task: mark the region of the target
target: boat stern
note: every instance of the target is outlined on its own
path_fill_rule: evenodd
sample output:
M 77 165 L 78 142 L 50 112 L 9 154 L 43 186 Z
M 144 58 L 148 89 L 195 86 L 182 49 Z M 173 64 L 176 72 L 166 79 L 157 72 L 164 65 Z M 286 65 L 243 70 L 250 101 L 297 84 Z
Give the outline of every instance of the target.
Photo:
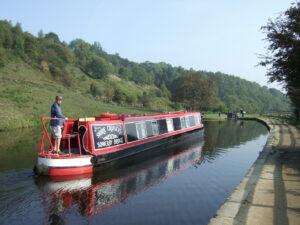
M 39 155 L 35 169 L 36 174 L 40 175 L 57 176 L 63 176 L 87 174 L 92 174 L 93 172 L 93 166 L 91 162 L 91 160 L 92 156 L 69 157 L 59 156 L 60 155 L 55 156 L 51 156 Z

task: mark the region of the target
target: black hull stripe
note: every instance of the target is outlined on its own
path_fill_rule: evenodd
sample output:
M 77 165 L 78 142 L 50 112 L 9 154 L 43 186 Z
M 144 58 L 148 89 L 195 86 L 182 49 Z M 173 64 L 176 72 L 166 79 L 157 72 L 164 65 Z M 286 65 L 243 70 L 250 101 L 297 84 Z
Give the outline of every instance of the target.
M 98 165 L 108 163 L 112 161 L 127 157 L 147 150 L 159 147 L 164 147 L 162 146 L 167 145 L 173 141 L 173 139 L 176 139 L 187 134 L 194 132 L 202 128 L 198 128 L 187 132 L 181 133 L 174 135 L 165 137 L 136 145 L 121 149 L 121 150 L 116 151 L 109 153 L 98 155 L 92 158 L 91 160 L 92 164 Z

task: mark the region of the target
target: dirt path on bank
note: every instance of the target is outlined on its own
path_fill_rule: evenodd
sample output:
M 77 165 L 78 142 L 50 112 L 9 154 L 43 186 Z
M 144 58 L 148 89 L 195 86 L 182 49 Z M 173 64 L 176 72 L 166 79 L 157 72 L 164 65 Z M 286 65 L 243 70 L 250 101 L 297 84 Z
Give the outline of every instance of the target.
M 211 218 L 210 225 L 232 224 L 237 225 L 266 225 L 270 224 L 279 225 L 284 225 L 288 224 L 295 225 L 300 225 L 300 131 L 295 127 L 291 125 L 282 123 L 276 120 L 262 119 L 271 129 L 267 143 L 260 155 L 254 164 L 240 184 L 219 210 L 214 218 Z

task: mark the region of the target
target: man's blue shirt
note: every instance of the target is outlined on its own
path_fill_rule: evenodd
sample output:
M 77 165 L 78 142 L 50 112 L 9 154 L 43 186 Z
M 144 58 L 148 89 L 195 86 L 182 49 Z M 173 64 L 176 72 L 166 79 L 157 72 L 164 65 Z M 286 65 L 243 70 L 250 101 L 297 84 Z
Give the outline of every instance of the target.
M 60 103 L 59 105 L 56 101 L 51 107 L 51 117 L 54 118 L 54 117 L 59 118 L 67 118 L 62 114 L 61 110 Z M 63 120 L 51 120 L 50 123 L 51 126 L 62 126 L 63 122 L 64 123 L 66 122 Z

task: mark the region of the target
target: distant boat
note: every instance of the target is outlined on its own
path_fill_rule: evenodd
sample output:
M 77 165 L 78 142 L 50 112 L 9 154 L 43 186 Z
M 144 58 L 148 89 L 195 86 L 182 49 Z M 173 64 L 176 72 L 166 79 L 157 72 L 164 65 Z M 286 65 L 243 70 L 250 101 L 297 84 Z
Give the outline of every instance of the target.
M 77 175 L 88 176 L 93 174 L 93 167 L 99 165 L 118 159 L 132 155 L 146 150 L 149 151 L 154 148 L 170 142 L 185 133 L 195 131 L 204 127 L 201 120 L 201 114 L 198 112 L 170 112 L 168 113 L 135 115 L 137 114 L 126 114 L 118 115 L 108 113 L 89 118 L 71 119 L 66 120 L 62 136 L 62 150 L 64 154 L 60 155 L 55 152 L 53 148 L 54 138 L 50 137 L 45 124 L 45 120 L 50 120 L 56 118 L 42 118 L 42 122 L 44 129 L 41 145 L 35 172 L 40 175 L 47 175 L 51 177 L 59 177 Z M 50 144 L 49 149 L 45 149 L 45 136 Z

